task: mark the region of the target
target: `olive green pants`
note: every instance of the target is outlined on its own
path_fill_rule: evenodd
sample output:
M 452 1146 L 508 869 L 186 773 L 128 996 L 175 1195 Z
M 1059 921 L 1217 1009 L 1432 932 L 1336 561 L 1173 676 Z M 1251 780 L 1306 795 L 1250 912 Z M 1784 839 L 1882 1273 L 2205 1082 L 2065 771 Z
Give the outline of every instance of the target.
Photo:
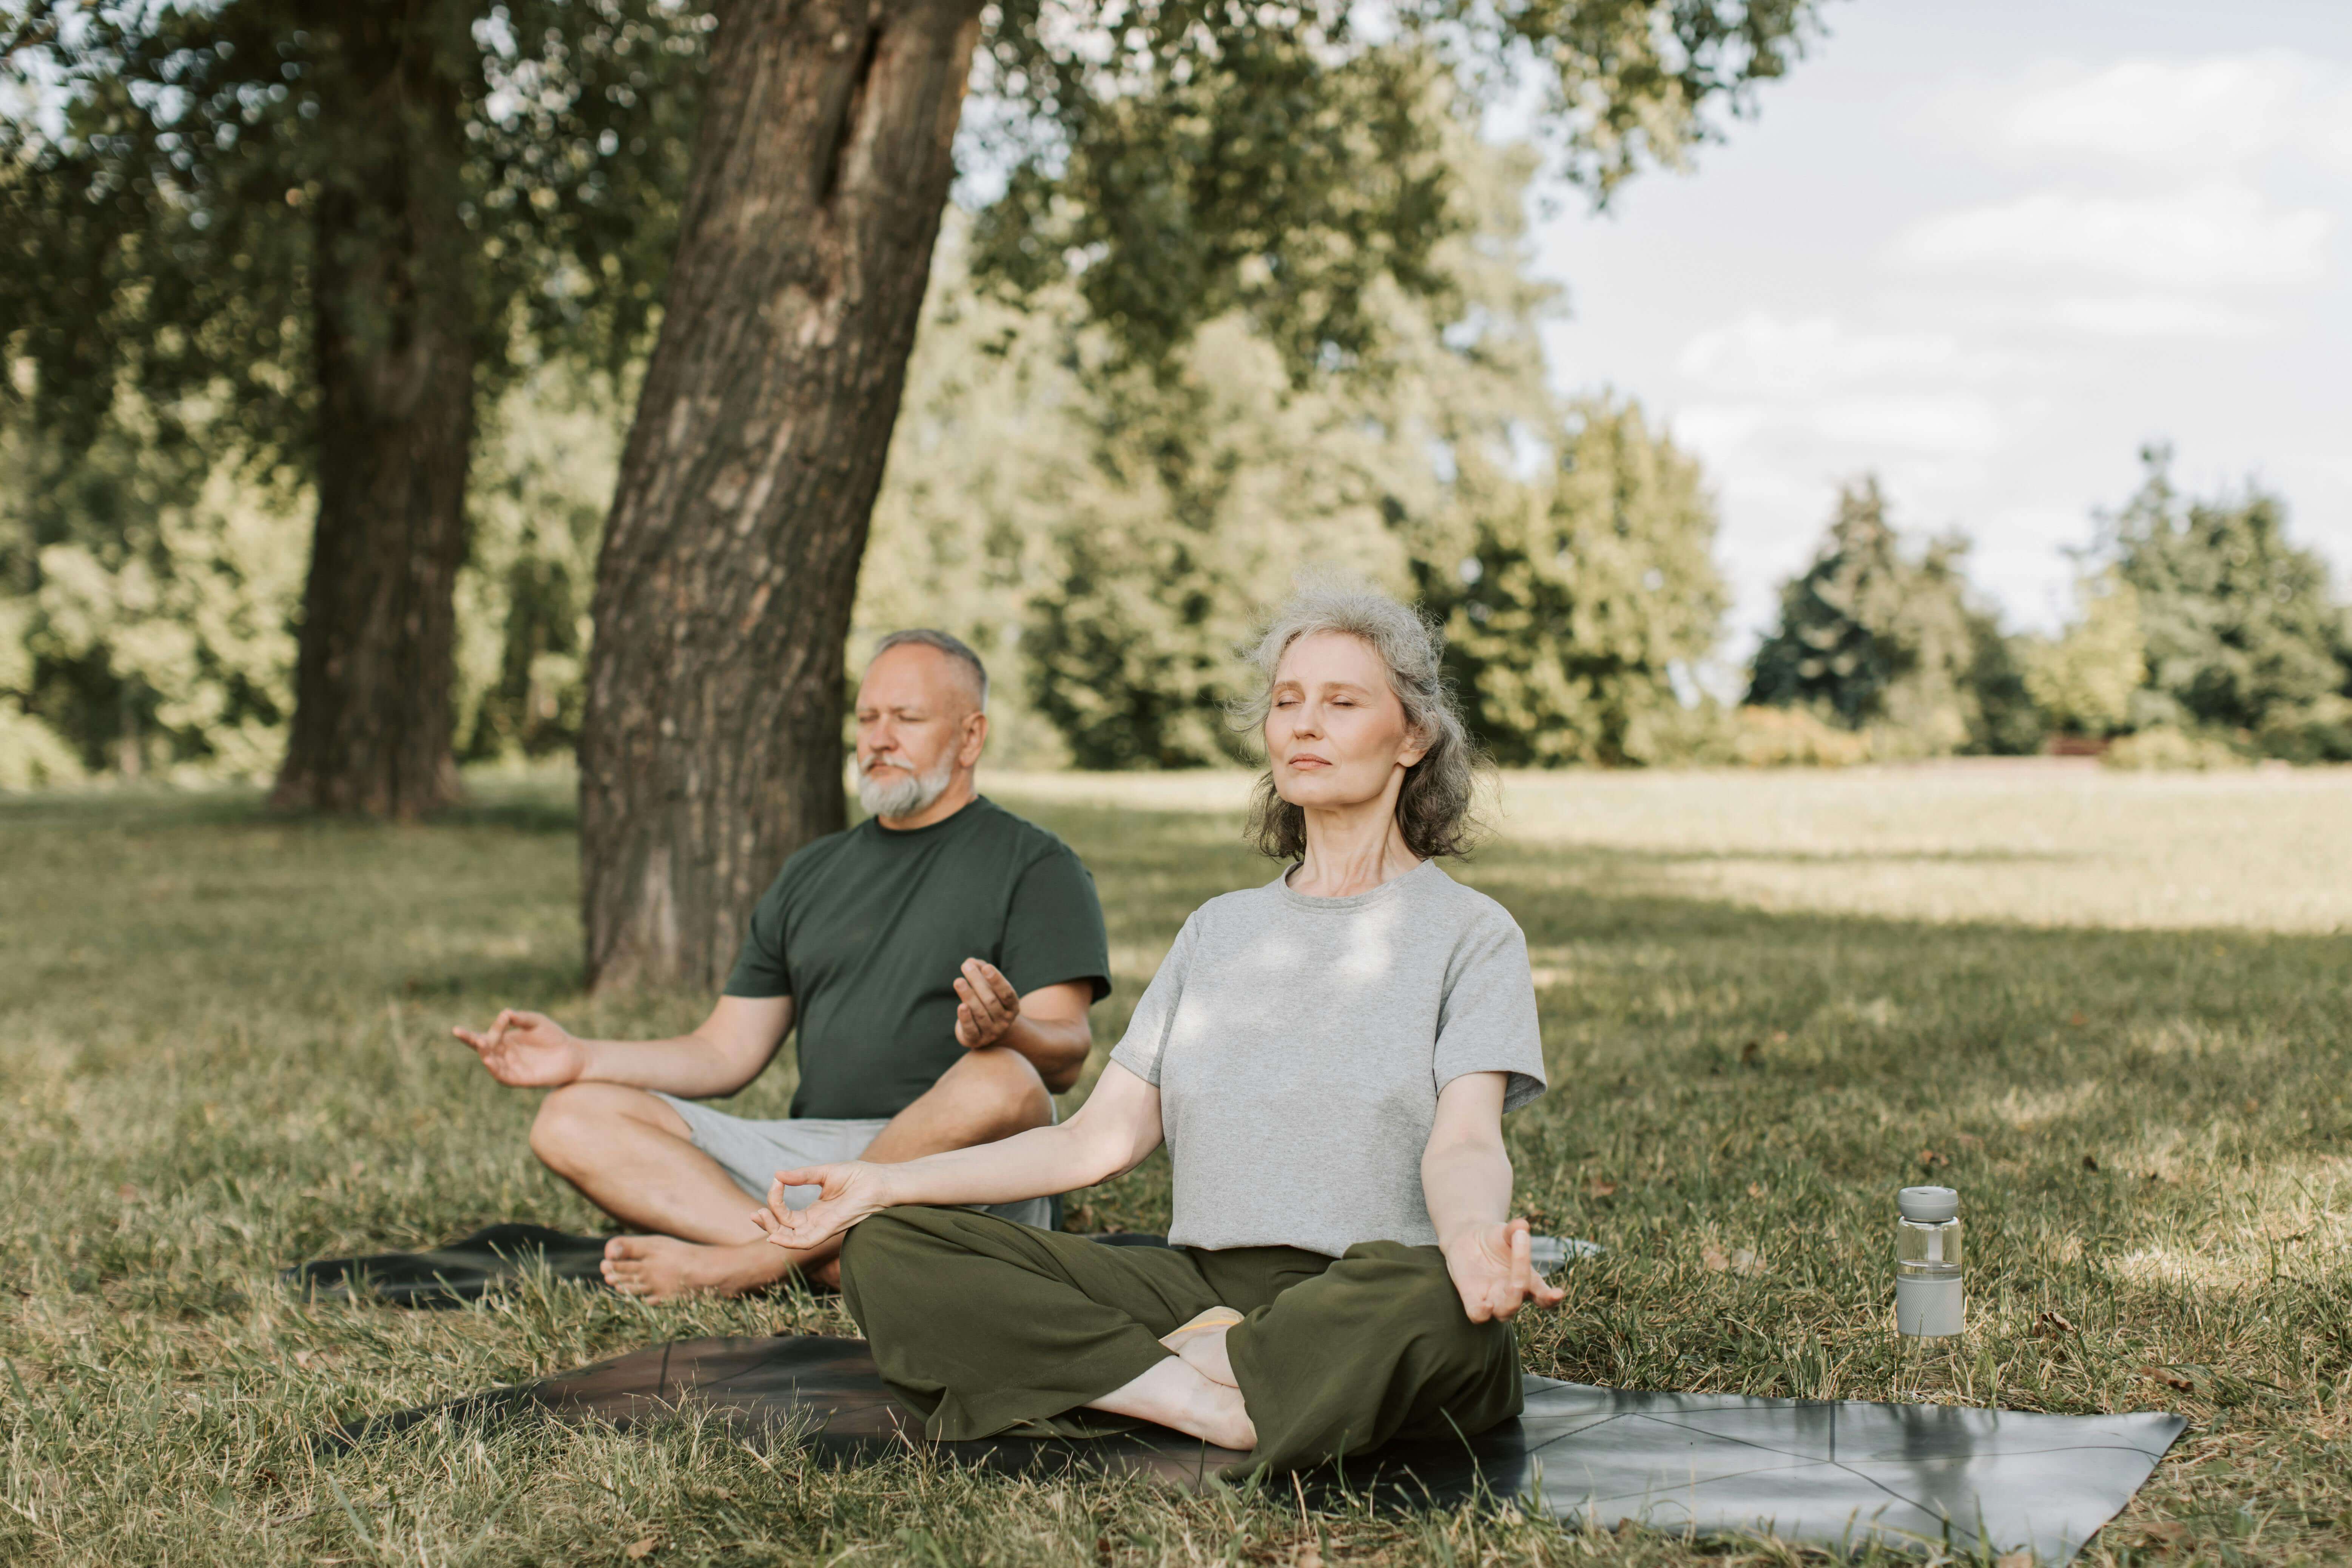
M 1139 1422 L 1081 1407 L 1137 1377 L 1171 1353 L 1158 1339 L 1209 1308 L 1222 1304 L 1244 1313 L 1225 1343 L 1259 1446 L 1229 1479 L 1263 1469 L 1292 1469 L 1375 1448 L 1393 1438 L 1474 1434 L 1520 1413 L 1521 1385 L 1516 1342 L 1508 1323 L 1469 1321 L 1437 1248 L 1377 1241 L 1351 1247 L 1340 1259 L 1287 1247 L 1212 1250 L 1103 1246 L 1085 1237 L 1038 1230 L 971 1210 L 908 1207 L 877 1213 L 849 1232 L 842 1255 L 844 1300 L 869 1340 L 879 1372 L 900 1397 L 923 1414 L 931 1437 L 965 1440 L 999 1435 L 1089 1436 L 1133 1428 Z

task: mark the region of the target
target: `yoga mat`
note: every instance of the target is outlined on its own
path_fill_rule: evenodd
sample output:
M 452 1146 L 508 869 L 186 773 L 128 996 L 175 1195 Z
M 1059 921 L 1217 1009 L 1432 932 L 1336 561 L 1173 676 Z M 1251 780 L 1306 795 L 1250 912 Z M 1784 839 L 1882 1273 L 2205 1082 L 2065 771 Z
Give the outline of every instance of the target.
M 2073 1416 L 1949 1407 L 1610 1390 L 1528 1376 L 1522 1418 L 1465 1441 L 1398 1445 L 1314 1479 L 1318 1488 L 1369 1491 L 1386 1506 L 1448 1505 L 1484 1494 L 1607 1528 L 1627 1519 L 1660 1531 L 1759 1534 L 1847 1549 L 1874 1539 L 1888 1544 L 1997 1553 L 2028 1548 L 2044 1563 L 2063 1563 L 2129 1500 L 2186 1423 L 2169 1413 Z M 564 1421 L 604 1420 L 624 1428 L 690 1408 L 715 1411 L 748 1438 L 803 1442 L 835 1463 L 863 1463 L 918 1442 L 940 1456 L 1015 1474 L 1089 1468 L 1149 1475 L 1192 1488 L 1241 1457 L 1159 1427 L 1094 1440 L 1001 1438 L 964 1443 L 929 1443 L 916 1416 L 889 1394 L 861 1341 L 795 1336 L 706 1339 L 663 1344 L 538 1383 L 346 1426 L 331 1436 L 340 1446 L 365 1442 L 437 1417 L 495 1417 L 541 1412 Z
M 281 1277 L 296 1293 L 317 1301 L 347 1300 L 370 1294 L 388 1305 L 427 1310 L 459 1307 L 521 1279 L 543 1265 L 554 1278 L 604 1288 L 599 1266 L 608 1237 L 571 1235 L 536 1225 L 511 1222 L 491 1226 L 433 1250 L 316 1260 L 281 1270 Z M 1602 1249 L 1590 1241 L 1539 1237 L 1535 1238 L 1537 1267 L 1549 1273 L 1569 1258 L 1596 1255 Z M 1165 1237 L 1140 1233 L 1108 1233 L 1094 1238 L 1107 1245 L 1166 1247 Z

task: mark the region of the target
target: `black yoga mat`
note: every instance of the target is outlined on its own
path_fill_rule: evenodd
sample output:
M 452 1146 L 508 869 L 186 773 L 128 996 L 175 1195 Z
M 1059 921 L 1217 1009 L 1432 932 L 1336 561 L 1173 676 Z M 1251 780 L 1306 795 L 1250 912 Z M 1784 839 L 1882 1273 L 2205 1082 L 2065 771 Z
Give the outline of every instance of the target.
M 542 1267 L 555 1279 L 604 1288 L 599 1266 L 608 1237 L 572 1235 L 532 1224 L 510 1223 L 496 1225 L 436 1249 L 311 1261 L 280 1271 L 289 1288 L 313 1300 L 344 1300 L 371 1294 L 386 1304 L 420 1310 L 462 1306 L 522 1279 Z M 1108 1245 L 1165 1246 L 1164 1237 L 1118 1232 L 1095 1238 Z
M 1465 1441 L 1397 1446 L 1315 1478 L 1316 1487 L 1369 1491 L 1386 1505 L 1448 1504 L 1484 1495 L 1607 1527 L 1627 1519 L 1667 1531 L 1766 1533 L 1794 1541 L 1852 1548 L 1868 1541 L 1979 1552 L 2030 1549 L 2042 1563 L 2063 1563 L 2128 1501 L 2186 1423 L 2168 1413 L 2071 1416 L 1940 1406 L 1772 1400 L 1736 1395 L 1618 1391 L 1528 1377 L 1523 1417 Z M 716 1412 L 747 1438 L 804 1442 L 834 1463 L 864 1463 L 919 1442 L 941 1457 L 1017 1474 L 1085 1468 L 1150 1475 L 1192 1488 L 1240 1457 L 1159 1427 L 1089 1441 L 1003 1438 L 967 1443 L 928 1443 L 917 1418 L 889 1394 L 861 1341 L 796 1336 L 704 1339 L 660 1345 L 547 1380 L 348 1426 L 333 1436 L 339 1445 L 362 1443 L 434 1418 L 496 1418 L 537 1412 L 565 1421 L 600 1420 L 625 1427 L 693 1408 Z

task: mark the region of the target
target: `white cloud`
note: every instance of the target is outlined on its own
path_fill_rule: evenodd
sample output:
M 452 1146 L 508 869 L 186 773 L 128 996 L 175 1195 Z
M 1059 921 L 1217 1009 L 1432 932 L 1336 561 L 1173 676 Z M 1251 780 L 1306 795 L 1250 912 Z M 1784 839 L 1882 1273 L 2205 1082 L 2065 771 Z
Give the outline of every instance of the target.
M 2126 60 L 2089 73 L 2069 68 L 2035 73 L 2042 79 L 2012 100 L 2001 121 L 2003 141 L 2020 151 L 2089 153 L 2178 167 L 2186 163 L 2207 166 L 2231 164 L 2294 142 L 2313 100 L 2323 99 L 2326 68 L 2289 53 L 2268 53 L 2188 61 Z
M 1855 332 L 1825 315 L 1788 321 L 1764 312 L 1751 312 L 1733 324 L 1702 332 L 1685 345 L 1675 368 L 1716 394 L 1738 395 L 1790 395 L 1819 392 L 1890 376 L 1984 377 L 2000 367 L 1992 356 L 1968 353 L 1951 334 L 1927 331 Z
M 2158 197 L 2092 196 L 2053 192 L 1942 214 L 1914 224 L 1898 235 L 1892 248 L 1897 258 L 1921 264 L 2094 271 L 2172 287 L 2305 281 L 2321 275 L 2331 216 L 2315 206 L 2280 212 L 2254 191 L 2230 184 L 2212 183 Z
M 1815 431 L 1832 440 L 1875 449 L 1932 454 L 1982 454 L 1999 447 L 2002 436 L 1999 416 L 1989 400 L 1971 394 L 1954 395 L 1895 395 L 1839 399 L 1812 409 L 1807 421 Z
M 2082 297 L 2059 300 L 2049 309 L 2048 319 L 2053 324 L 2094 335 L 2131 339 L 2178 338 L 2227 339 L 2252 336 L 2268 330 L 2273 324 L 2263 318 L 2192 295 L 2154 291 Z

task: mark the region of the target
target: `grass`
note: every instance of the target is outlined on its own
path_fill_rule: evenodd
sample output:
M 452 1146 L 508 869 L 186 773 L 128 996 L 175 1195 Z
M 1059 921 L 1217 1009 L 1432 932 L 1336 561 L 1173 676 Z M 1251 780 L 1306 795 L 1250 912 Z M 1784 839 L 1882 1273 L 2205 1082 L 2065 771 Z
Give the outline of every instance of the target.
M 1512 778 L 1499 840 L 1461 873 L 1510 905 L 1529 934 L 1556 1089 L 1509 1124 L 1523 1205 L 1549 1228 L 1605 1242 L 1608 1258 L 1576 1268 L 1570 1305 L 1526 1333 L 1530 1370 L 1600 1384 L 2091 1411 L 2178 1408 L 2192 1427 L 2088 1562 L 2284 1563 L 2352 1559 L 2352 778 L 2341 773 L 2179 779 L 2001 767 L 1811 774 Z M 1007 1482 L 910 1459 L 835 1474 L 684 1420 L 656 1432 L 431 1428 L 340 1458 L 314 1456 L 303 1439 L 336 1416 L 403 1408 L 677 1336 L 844 1329 L 834 1305 L 803 1297 L 651 1307 L 558 1285 L 448 1315 L 293 1302 L 273 1269 L 306 1256 L 436 1242 L 497 1218 L 590 1228 L 593 1216 L 527 1156 L 531 1096 L 497 1090 L 445 1029 L 513 1001 L 599 1032 L 677 1029 L 704 997 L 577 995 L 574 849 L 566 782 L 479 780 L 473 807 L 421 829 L 272 819 L 247 794 L 61 795 L 0 800 L 0 1562 L 47 1563 L 1789 1563 L 1786 1545 L 1580 1533 L 1505 1510 L 1381 1518 L 1234 1496 L 1174 1497 L 1139 1481 Z M 1118 991 L 1095 1016 L 1108 1042 L 1190 907 L 1269 872 L 1235 845 L 1233 779 L 1000 779 L 995 791 L 1076 844 L 1106 893 Z M 1950 1348 L 1906 1350 L 1890 1333 L 1892 1189 L 1927 1175 L 1961 1188 L 1970 1236 L 1971 1332 Z M 1154 1163 L 1073 1205 L 1083 1229 L 1163 1224 L 1165 1169 Z M 779 1068 L 742 1097 L 752 1109 L 782 1106 L 790 1076 Z

